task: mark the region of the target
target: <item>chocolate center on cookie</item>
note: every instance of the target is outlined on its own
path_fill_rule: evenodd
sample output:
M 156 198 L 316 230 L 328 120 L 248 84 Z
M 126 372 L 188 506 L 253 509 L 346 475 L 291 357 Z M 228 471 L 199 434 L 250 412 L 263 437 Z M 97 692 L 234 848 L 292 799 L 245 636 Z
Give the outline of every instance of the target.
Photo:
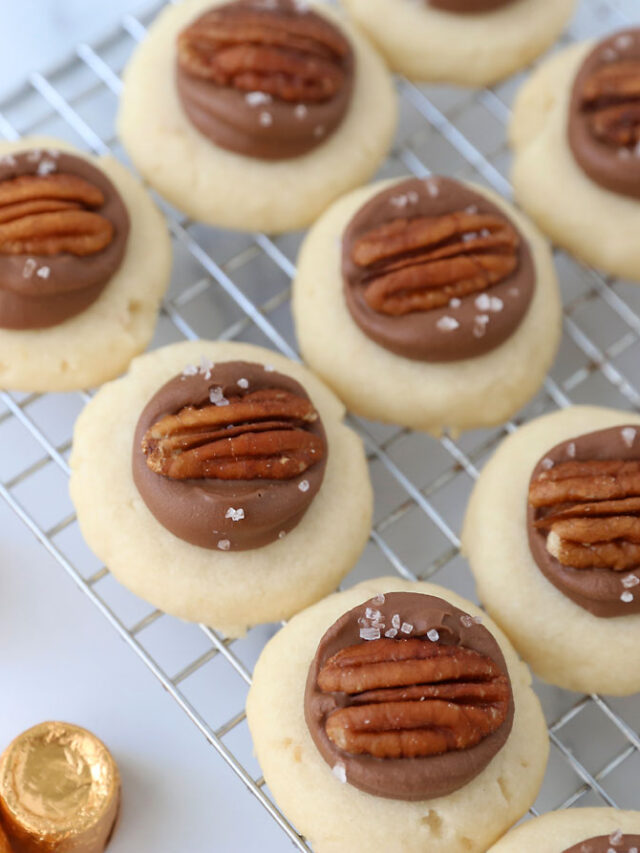
M 4 155 L 0 160 L 0 327 L 10 329 L 34 329 L 54 326 L 84 310 L 95 301 L 121 264 L 126 248 L 129 231 L 129 216 L 119 193 L 103 173 L 84 159 L 55 150 L 34 150 Z
M 640 613 L 640 439 L 637 426 L 621 426 L 580 436 L 556 446 L 536 465 L 530 482 L 528 509 L 528 536 L 532 555 L 544 575 L 569 598 L 596 616 L 611 617 Z
M 640 849 L 640 835 L 631 835 L 623 834 L 621 830 L 616 830 L 612 835 L 595 837 L 579 843 L 564 851 L 564 853 L 609 853 L 613 850 L 616 853 L 637 853 Z
M 440 598 L 414 593 L 381 594 L 344 614 L 323 636 L 308 674 L 305 696 L 305 716 L 313 741 L 338 778 L 376 796 L 406 800 L 422 800 L 444 796 L 464 786 L 482 771 L 507 740 L 512 725 L 514 709 L 510 682 L 503 655 L 495 639 L 477 620 Z
M 434 8 L 449 12 L 458 13 L 481 13 L 493 11 L 504 6 L 510 5 L 515 0 L 426 0 L 427 3 Z
M 160 389 L 147 404 L 136 427 L 133 450 L 133 477 L 142 498 L 159 522 L 178 537 L 200 547 L 224 551 L 256 549 L 283 537 L 299 523 L 322 485 L 328 449 L 322 421 L 302 386 L 293 379 L 257 364 L 229 361 L 215 366 L 204 360 L 200 367 L 190 366 Z
M 344 232 L 342 247 L 342 269 L 345 298 L 352 317 L 366 335 L 390 351 L 410 359 L 432 362 L 453 361 L 479 356 L 499 346 L 515 332 L 529 308 L 535 287 L 535 269 L 528 243 L 501 210 L 482 195 L 453 180 L 433 176 L 425 180 L 413 179 L 397 184 L 375 196 L 359 210 Z
M 239 0 L 211 9 L 179 34 L 177 46 L 177 87 L 185 112 L 197 129 L 219 146 L 247 156 L 263 159 L 283 159 L 303 155 L 325 141 L 342 122 L 349 105 L 353 89 L 354 57 L 350 44 L 334 25 L 296 0 Z
M 640 198 L 640 28 L 621 32 L 599 43 L 583 63 L 575 79 L 569 108 L 569 143 L 577 163 L 591 179 L 605 188 L 622 195 Z

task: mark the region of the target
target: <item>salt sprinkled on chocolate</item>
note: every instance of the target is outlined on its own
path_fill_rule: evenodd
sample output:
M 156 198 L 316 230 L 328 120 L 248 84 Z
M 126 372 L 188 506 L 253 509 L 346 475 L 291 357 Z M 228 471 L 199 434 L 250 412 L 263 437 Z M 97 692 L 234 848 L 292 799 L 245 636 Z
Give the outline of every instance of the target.
M 222 388 L 217 386 L 210 389 L 209 396 L 210 402 L 214 405 L 221 407 L 229 405 L 229 401 L 224 395 Z
M 223 551 L 227 551 L 230 549 L 231 545 L 230 541 L 228 539 L 218 540 L 218 546 L 217 544 L 218 549 Z
M 468 614 L 464 614 L 460 617 L 460 621 L 463 626 L 467 628 L 471 628 L 474 623 L 473 617 Z
M 630 589 L 640 584 L 640 578 L 636 575 L 632 574 L 628 575 L 621 580 L 622 586 L 626 588 L 626 589 Z
M 385 633 L 385 637 L 393 639 L 397 636 L 398 630 L 395 628 L 389 628 Z
M 264 127 L 270 127 L 273 123 L 273 118 L 272 114 L 266 111 L 262 111 L 264 112 L 260 113 L 259 120 L 260 125 Z
M 333 766 L 332 771 L 333 775 L 342 783 L 346 783 L 347 780 L 346 775 L 346 765 L 342 762 L 338 762 Z
M 431 629 L 427 632 L 427 636 L 429 640 L 433 642 L 437 642 L 440 638 L 439 632 L 435 629 Z
M 182 376 L 185 377 L 197 375 L 199 372 L 199 368 L 195 365 L 190 364 L 185 367 L 182 372 Z
M 408 634 L 412 632 L 414 626 L 412 624 L 405 622 L 403 622 L 400 629 L 401 633 Z
M 621 430 L 622 439 L 628 448 L 630 448 L 633 446 L 635 439 L 637 435 L 637 430 L 630 427 L 626 427 Z
M 618 844 L 622 841 L 623 837 L 623 833 L 621 829 L 618 829 L 613 832 L 609 838 L 609 842 L 614 845 Z
M 211 372 L 215 366 L 213 362 L 205 356 L 202 356 L 200 362 L 200 372 L 206 380 L 211 378 Z
M 278 535 L 278 538 L 281 539 L 285 538 L 286 535 L 286 531 L 280 531 Z
M 245 518 L 245 513 L 243 508 L 237 508 L 229 507 L 226 512 L 225 517 L 226 519 L 230 519 L 234 522 L 237 522 Z
M 49 278 L 51 272 L 50 267 L 46 266 L 42 266 L 37 270 L 36 275 L 41 278 L 45 279 Z
M 359 634 L 361 638 L 366 641 L 371 641 L 379 639 L 381 635 L 380 629 L 375 627 L 364 627 L 360 629 Z
M 249 386 L 249 381 L 245 378 L 239 378 L 237 382 L 238 387 L 239 387 L 243 389 L 247 389 Z
M 306 492 L 308 491 L 310 486 L 308 480 L 302 480 L 298 485 L 299 490 L 302 492 Z
M 273 372 L 275 371 L 275 367 L 273 365 L 269 364 L 265 365 L 264 364 L 264 368 L 265 372 Z
M 576 446 L 574 442 L 571 442 L 567 447 L 567 455 L 571 458 L 575 458 L 576 454 Z
M 437 321 L 436 325 L 439 330 L 444 332 L 453 331 L 459 328 L 459 322 L 455 318 L 448 316 L 443 316 Z
M 449 303 L 449 307 L 453 309 L 456 309 L 460 307 L 462 303 L 460 299 L 456 297 L 455 297 L 451 299 Z
M 377 593 L 375 597 L 372 599 L 373 603 L 377 605 L 381 605 L 385 603 L 385 595 L 382 593 Z
M 555 464 L 553 460 L 547 457 L 548 458 L 543 459 L 542 463 L 541 464 L 543 469 L 545 470 L 549 470 L 553 468 Z
M 245 96 L 245 100 L 249 106 L 256 106 L 266 104 L 272 102 L 272 97 L 267 93 L 259 91 L 254 91 L 252 92 L 248 92 Z
M 628 591 L 626 591 L 621 594 L 620 599 L 622 602 L 626 603 L 630 603 L 634 601 L 634 594 Z
M 294 110 L 294 114 L 297 119 L 301 120 L 306 117 L 308 112 L 308 108 L 303 104 L 298 104 Z
M 425 185 L 430 196 L 435 198 L 439 196 L 440 191 L 436 181 L 432 178 L 427 178 L 425 181 Z
M 56 171 L 57 167 L 56 163 L 52 160 L 45 160 L 40 161 L 36 171 L 39 176 L 45 176 L 51 173 Z
M 394 614 L 392 617 L 392 624 L 393 628 L 398 629 L 400 628 L 401 622 L 399 614 Z
M 37 262 L 31 258 L 27 258 L 24 265 L 22 274 L 24 278 L 30 278 L 33 274 L 37 267 Z

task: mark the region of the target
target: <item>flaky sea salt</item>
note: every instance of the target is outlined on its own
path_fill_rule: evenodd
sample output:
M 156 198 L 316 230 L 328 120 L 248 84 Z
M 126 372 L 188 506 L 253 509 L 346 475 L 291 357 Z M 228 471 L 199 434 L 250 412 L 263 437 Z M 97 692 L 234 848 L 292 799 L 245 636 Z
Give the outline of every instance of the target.
M 229 405 L 229 401 L 224 395 L 222 388 L 218 386 L 212 387 L 209 392 L 209 396 L 210 402 L 214 405 L 221 407 Z
M 626 427 L 621 430 L 621 435 L 624 442 L 629 449 L 633 446 L 635 439 L 637 435 L 637 430 L 630 427 Z
M 338 762 L 333 766 L 332 771 L 333 775 L 342 783 L 346 783 L 347 779 L 346 774 L 346 765 L 342 762 Z
M 380 629 L 376 627 L 362 627 L 359 632 L 360 638 L 366 641 L 371 641 L 379 639 L 381 635 Z
M 446 332 L 453 331 L 459 328 L 459 322 L 455 318 L 448 316 L 443 316 L 437 321 L 436 326 L 440 331 Z
M 308 491 L 310 487 L 309 481 L 305 479 L 301 481 L 298 485 L 299 490 L 304 493 Z
M 217 545 L 218 549 L 223 551 L 227 551 L 230 549 L 231 545 L 230 540 L 226 539 L 223 539 L 218 541 Z
M 243 508 L 237 508 L 229 507 L 226 512 L 225 517 L 226 519 L 230 519 L 234 522 L 242 521 L 245 517 L 245 512 Z
M 245 378 L 239 378 L 237 382 L 238 387 L 239 387 L 243 389 L 247 389 L 249 386 L 249 381 Z
M 435 629 L 430 629 L 427 633 L 427 635 L 428 639 L 432 642 L 437 642 L 440 638 L 439 632 Z

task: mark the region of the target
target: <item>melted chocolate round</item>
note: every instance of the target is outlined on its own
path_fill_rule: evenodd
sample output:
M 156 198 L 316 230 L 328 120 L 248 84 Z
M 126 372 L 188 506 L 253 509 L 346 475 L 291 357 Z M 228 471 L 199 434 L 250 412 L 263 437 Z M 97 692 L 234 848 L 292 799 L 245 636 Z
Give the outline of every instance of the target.
M 216 7 L 203 15 L 182 33 L 176 72 L 178 94 L 188 118 L 198 130 L 218 146 L 249 157 L 271 160 L 287 159 L 303 155 L 324 142 L 340 125 L 348 109 L 352 95 L 355 59 L 349 42 L 331 22 L 293 0 L 238 0 L 226 5 Z M 185 56 L 186 41 L 202 40 L 202 33 L 215 33 L 208 42 L 206 60 L 213 66 L 216 54 L 222 54 L 210 76 L 203 70 L 195 71 L 192 58 Z M 331 79 L 331 85 L 322 85 L 328 73 Z
M 5 254 L 0 251 L 0 328 L 26 330 L 55 326 L 85 310 L 95 301 L 121 265 L 126 249 L 129 232 L 129 215 L 120 194 L 103 172 L 82 158 L 55 150 L 35 150 L 0 156 L 0 183 L 24 175 L 66 174 L 81 177 L 102 192 L 105 202 L 94 211 L 109 221 L 114 228 L 111 242 L 101 251 L 81 256 L 65 252 L 53 255 Z
M 473 13 L 477 14 L 495 10 L 504 6 L 511 4 L 515 0 L 426 0 L 432 7 L 449 12 L 460 13 Z
M 527 512 L 527 529 L 530 549 L 536 563 L 547 579 L 570 599 L 594 615 L 600 617 L 614 617 L 640 613 L 640 561 L 636 567 L 620 571 L 609 568 L 575 568 L 569 565 L 563 565 L 547 548 L 550 527 L 535 526 L 537 522 L 549 515 L 550 507 L 535 508 L 529 501 Z M 640 460 L 640 429 L 636 426 L 620 426 L 583 435 L 559 444 L 546 453 L 533 470 L 531 482 L 535 481 L 544 471 L 551 471 L 561 463 L 606 460 Z M 583 502 L 568 500 L 566 504 L 557 505 L 552 508 L 561 510 Z M 597 514 L 593 511 L 582 513 L 584 518 L 597 518 Z M 589 544 L 575 543 L 588 549 Z M 590 501 L 592 507 L 596 502 Z
M 631 853 L 632 849 L 640 850 L 640 835 L 631 835 L 623 834 L 619 831 L 607 836 L 601 836 L 588 839 L 573 846 L 565 850 L 564 853 L 608 853 L 613 850 L 617 853 Z
M 568 139 L 575 160 L 585 173 L 600 186 L 619 194 L 640 199 L 640 99 L 637 93 L 640 79 L 640 29 L 631 29 L 616 34 L 599 43 L 587 57 L 577 74 L 574 82 L 569 109 Z
M 306 428 L 325 444 L 324 457 L 302 473 L 289 479 L 173 479 L 150 469 L 142 447 L 143 439 L 148 430 L 165 415 L 174 414 L 187 406 L 202 407 L 210 404 L 212 390 L 220 399 L 247 395 L 265 389 L 282 389 L 309 401 L 304 388 L 294 379 L 254 363 L 226 362 L 218 365 L 193 368 L 169 381 L 152 398 L 142 412 L 134 436 L 132 460 L 133 479 L 144 502 L 158 521 L 178 538 L 200 547 L 225 551 L 237 551 L 259 548 L 283 537 L 299 523 L 319 490 L 323 480 L 327 456 L 325 432 L 319 416 Z
M 342 649 L 367 642 L 362 638 L 361 629 L 371 621 L 367 619 L 367 610 L 382 614 L 378 619 L 389 629 L 399 615 L 400 625 L 411 626 L 410 632 L 397 631 L 397 638 L 426 637 L 429 632 L 437 631 L 437 642 L 443 645 L 464 647 L 489 658 L 508 679 L 508 672 L 500 647 L 490 632 L 472 617 L 440 598 L 416 593 L 389 593 L 370 600 L 344 614 L 322 637 L 308 674 L 304 701 L 305 717 L 312 738 L 323 758 L 331 767 L 343 770 L 348 783 L 370 794 L 391 799 L 410 800 L 425 800 L 445 796 L 467 784 L 479 774 L 506 743 L 513 724 L 514 706 L 509 682 L 510 697 L 507 717 L 500 727 L 472 748 L 419 758 L 381 759 L 366 754 L 356 755 L 339 749 L 326 733 L 326 720 L 332 712 L 347 705 L 349 700 L 345 693 L 323 693 L 318 686 L 319 672 L 328 660 Z
M 529 309 L 535 286 L 535 268 L 528 243 L 498 207 L 482 195 L 452 179 L 431 176 L 425 180 L 411 179 L 395 185 L 375 196 L 358 211 L 345 230 L 342 245 L 342 270 L 346 302 L 353 319 L 367 336 L 383 347 L 405 358 L 429 362 L 448 362 L 478 357 L 498 347 L 515 332 Z M 444 307 L 412 311 L 396 317 L 375 309 L 367 302 L 367 289 L 381 268 L 379 263 L 365 267 L 355 262 L 353 249 L 363 236 L 382 226 L 397 227 L 404 221 L 409 224 L 418 217 L 441 217 L 455 213 L 470 214 L 470 222 L 487 213 L 512 231 L 518 244 L 515 250 L 515 268 L 495 284 L 460 297 L 452 296 Z M 471 238 L 482 237 L 482 233 L 468 232 L 462 235 L 462 244 L 472 250 Z M 417 253 L 411 252 L 395 261 L 394 267 L 407 266 Z M 431 293 L 444 292 L 444 287 L 433 286 Z M 438 251 L 453 240 L 449 240 L 433 247 Z

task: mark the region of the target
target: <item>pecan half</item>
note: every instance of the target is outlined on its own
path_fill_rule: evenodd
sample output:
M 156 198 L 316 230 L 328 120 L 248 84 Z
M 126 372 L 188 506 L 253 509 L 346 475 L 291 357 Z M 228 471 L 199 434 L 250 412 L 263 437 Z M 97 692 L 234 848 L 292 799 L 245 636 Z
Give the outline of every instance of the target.
M 92 210 L 101 206 L 105 201 L 101 191 L 83 178 L 70 174 L 57 173 L 45 175 L 27 174 L 0 182 L 0 254 L 18 254 L 55 255 L 66 252 L 79 256 L 89 255 L 100 251 L 110 244 L 114 234 L 114 228 L 109 220 Z
M 543 514 L 533 522 L 536 528 L 549 531 L 547 549 L 561 564 L 578 568 L 605 568 L 617 571 L 625 571 L 640 566 L 640 462 L 633 460 L 592 460 L 564 462 L 542 472 L 530 484 L 529 503 Z
M 334 26 L 316 14 L 293 14 L 277 9 L 258 9 L 238 3 L 212 10 L 182 32 L 178 39 L 178 61 L 181 69 L 190 75 L 245 92 L 259 91 L 288 102 L 321 102 L 331 99 L 345 83 L 345 72 L 341 64 L 350 51 L 348 43 Z
M 346 694 L 349 704 L 329 714 L 326 723 L 326 734 L 337 747 L 353 754 L 364 754 L 379 758 L 408 758 L 425 757 L 472 747 L 499 728 L 507 717 L 510 693 L 508 678 L 491 659 L 465 647 L 441 645 L 422 638 L 405 639 L 379 639 L 343 649 L 328 659 L 318 674 L 318 686 L 322 692 L 340 692 Z
M 213 478 L 228 480 L 263 479 L 285 480 L 295 478 L 324 457 L 324 444 L 321 438 L 306 428 L 319 418 L 310 401 L 284 390 L 265 389 L 198 408 L 187 406 L 174 415 L 166 415 L 151 427 L 144 436 L 142 446 L 148 466 L 154 471 L 174 479 Z
M 590 75 L 585 82 L 582 93 L 582 107 L 589 115 L 589 125 L 594 136 L 608 145 L 619 147 L 635 147 L 640 141 L 640 60 L 624 60 L 603 65 Z
M 436 217 L 399 218 L 373 229 L 355 241 L 352 251 L 352 261 L 365 271 L 365 300 L 374 311 L 394 316 L 400 316 L 419 311 L 427 311 L 446 306 L 453 297 L 460 298 L 495 285 L 513 273 L 518 264 L 519 237 L 508 221 L 497 215 L 462 211 Z

